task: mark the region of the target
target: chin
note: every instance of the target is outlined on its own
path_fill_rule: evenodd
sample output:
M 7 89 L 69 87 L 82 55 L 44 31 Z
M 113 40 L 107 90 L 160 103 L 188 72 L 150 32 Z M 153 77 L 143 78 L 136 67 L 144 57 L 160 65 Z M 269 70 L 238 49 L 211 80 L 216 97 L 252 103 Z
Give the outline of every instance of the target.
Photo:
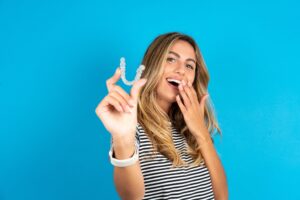
M 171 95 L 167 98 L 169 103 L 173 103 L 176 102 L 176 94 L 172 94 L 174 95 Z

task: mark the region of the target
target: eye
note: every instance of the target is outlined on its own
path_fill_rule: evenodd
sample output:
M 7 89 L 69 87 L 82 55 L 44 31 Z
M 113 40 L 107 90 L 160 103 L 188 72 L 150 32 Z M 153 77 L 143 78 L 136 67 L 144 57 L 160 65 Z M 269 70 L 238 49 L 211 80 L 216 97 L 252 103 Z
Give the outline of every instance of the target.
M 171 62 L 175 62 L 177 60 L 171 57 L 169 57 L 168 56 L 167 61 L 171 63 Z
M 194 67 L 193 66 L 188 64 L 187 66 L 192 69 L 194 69 Z

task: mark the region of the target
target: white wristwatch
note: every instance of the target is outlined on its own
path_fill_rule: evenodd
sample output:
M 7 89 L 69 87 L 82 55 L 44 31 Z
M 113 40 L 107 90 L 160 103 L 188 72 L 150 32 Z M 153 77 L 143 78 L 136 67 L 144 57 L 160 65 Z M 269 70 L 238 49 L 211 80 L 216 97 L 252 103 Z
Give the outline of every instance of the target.
M 134 155 L 130 158 L 122 160 L 117 159 L 113 157 L 113 142 L 112 144 L 109 152 L 109 156 L 111 164 L 118 167 L 125 167 L 130 166 L 134 164 L 138 161 L 139 155 L 139 145 L 135 140 L 135 150 Z

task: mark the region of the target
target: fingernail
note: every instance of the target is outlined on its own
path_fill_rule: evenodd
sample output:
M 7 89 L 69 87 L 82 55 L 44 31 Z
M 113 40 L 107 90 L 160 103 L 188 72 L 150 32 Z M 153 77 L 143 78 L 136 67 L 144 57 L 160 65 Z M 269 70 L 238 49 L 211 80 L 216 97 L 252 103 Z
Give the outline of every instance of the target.
M 191 81 L 188 81 L 188 86 L 191 87 L 192 85 Z
M 178 86 L 181 91 L 183 88 L 181 83 L 179 86 Z
M 116 70 L 116 74 L 117 72 L 119 74 L 121 70 L 119 69 L 121 68 L 117 68 Z
M 133 112 L 133 108 L 131 108 L 128 106 L 126 106 L 127 111 L 128 113 L 132 113 Z
M 128 105 L 126 105 L 125 108 L 126 112 L 131 113 L 132 113 L 132 112 Z
M 142 79 L 142 84 L 146 83 L 147 81 L 147 79 Z
M 186 85 L 186 84 L 185 80 L 182 80 L 182 85 Z

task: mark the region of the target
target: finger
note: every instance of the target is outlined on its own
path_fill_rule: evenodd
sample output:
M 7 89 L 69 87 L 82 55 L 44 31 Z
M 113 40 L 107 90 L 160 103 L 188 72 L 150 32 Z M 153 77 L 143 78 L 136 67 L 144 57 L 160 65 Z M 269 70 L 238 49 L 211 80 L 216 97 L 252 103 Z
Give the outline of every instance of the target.
M 137 104 L 137 100 L 139 95 L 140 90 L 142 87 L 147 81 L 148 80 L 144 78 L 142 79 L 141 79 L 134 83 L 130 93 L 131 93 L 131 97 L 134 102 L 134 104 Z
M 195 89 L 193 86 L 191 81 L 188 81 L 188 85 L 192 94 L 193 94 L 194 100 L 199 103 L 198 97 Z
M 117 68 L 114 75 L 106 81 L 106 85 L 109 92 L 112 90 L 112 86 L 118 81 L 121 75 L 121 71 L 120 68 Z
M 117 99 L 116 100 L 113 96 L 109 95 L 104 98 L 105 100 L 108 104 L 113 106 L 117 111 L 122 112 L 123 112 L 123 110 L 120 104 Z
M 121 95 L 116 91 L 112 91 L 111 93 L 110 91 L 110 96 L 114 97 L 117 101 L 118 99 L 118 101 L 122 107 L 123 111 L 130 112 L 130 110 L 129 106 L 127 102 L 122 96 L 123 95 Z
M 190 101 L 184 89 L 182 84 L 181 84 L 178 86 L 181 97 L 183 98 L 183 102 L 186 107 L 189 107 L 191 103 L 190 102 Z
M 181 100 L 179 95 L 176 95 L 176 100 L 179 107 L 183 114 L 186 112 L 186 109 L 182 101 Z
M 190 86 L 188 85 L 189 83 L 189 81 L 187 85 L 186 83 L 183 87 L 184 90 L 191 104 L 193 104 L 193 103 L 195 99 L 191 90 Z
M 129 106 L 133 107 L 134 105 L 132 104 L 130 100 L 131 98 L 120 86 L 116 85 L 114 85 L 112 90 L 118 92 L 126 101 Z

